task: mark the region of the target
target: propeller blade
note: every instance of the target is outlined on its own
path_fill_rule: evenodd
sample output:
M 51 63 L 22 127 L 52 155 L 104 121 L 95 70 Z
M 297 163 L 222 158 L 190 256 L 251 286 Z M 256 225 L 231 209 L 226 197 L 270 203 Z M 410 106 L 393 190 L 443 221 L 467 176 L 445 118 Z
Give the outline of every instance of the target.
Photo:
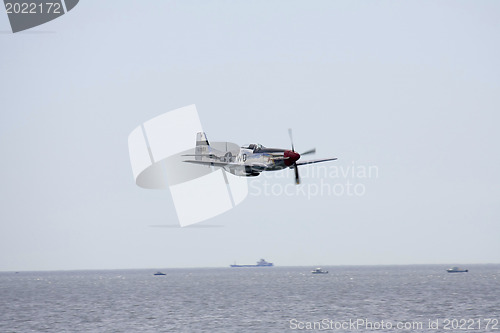
M 316 148 L 312 148 L 314 149 L 311 149 L 307 151 L 300 154 L 301 156 L 304 155 L 312 154 L 316 153 Z
M 299 174 L 298 167 L 296 163 L 294 163 L 295 179 L 296 184 L 300 184 L 300 179 Z
M 292 150 L 294 152 L 295 152 L 294 147 L 292 135 L 292 130 L 290 127 L 288 130 L 291 142 Z

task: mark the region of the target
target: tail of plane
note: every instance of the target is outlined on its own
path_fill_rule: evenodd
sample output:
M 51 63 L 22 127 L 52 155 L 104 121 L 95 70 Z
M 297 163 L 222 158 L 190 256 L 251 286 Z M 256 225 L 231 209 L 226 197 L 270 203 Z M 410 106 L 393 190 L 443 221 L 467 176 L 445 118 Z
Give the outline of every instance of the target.
M 183 155 L 186 156 L 194 156 L 196 161 L 206 160 L 204 159 L 220 160 L 221 156 L 224 156 L 226 152 L 211 147 L 209 142 L 204 132 L 198 132 L 196 136 L 196 140 L 195 153 L 194 155 Z M 220 146 L 220 142 L 214 142 L 215 147 Z
M 210 154 L 210 145 L 205 133 L 203 132 L 198 132 L 196 137 L 196 141 L 195 156 L 196 154 L 195 160 L 202 160 L 202 156 L 205 155 Z
M 203 132 L 198 132 L 197 135 L 196 142 L 196 146 L 209 146 L 209 143 L 205 133 Z

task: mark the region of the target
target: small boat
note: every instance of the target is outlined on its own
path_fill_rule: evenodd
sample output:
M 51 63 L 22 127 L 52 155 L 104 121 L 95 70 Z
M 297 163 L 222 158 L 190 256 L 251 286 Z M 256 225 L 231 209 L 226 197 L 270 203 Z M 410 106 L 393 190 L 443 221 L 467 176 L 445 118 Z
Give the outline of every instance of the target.
M 322 269 L 318 267 L 318 268 L 312 270 L 311 273 L 314 274 L 328 274 L 328 271 L 322 270 Z
M 153 274 L 156 276 L 163 276 L 167 274 L 164 273 L 159 271 Z
M 274 264 L 266 261 L 267 260 L 261 259 L 255 264 L 257 265 L 241 265 L 233 264 L 229 266 L 231 267 L 272 267 L 273 265 Z
M 467 269 L 463 269 L 458 267 L 453 267 L 446 270 L 449 273 L 459 273 L 468 272 L 468 270 Z

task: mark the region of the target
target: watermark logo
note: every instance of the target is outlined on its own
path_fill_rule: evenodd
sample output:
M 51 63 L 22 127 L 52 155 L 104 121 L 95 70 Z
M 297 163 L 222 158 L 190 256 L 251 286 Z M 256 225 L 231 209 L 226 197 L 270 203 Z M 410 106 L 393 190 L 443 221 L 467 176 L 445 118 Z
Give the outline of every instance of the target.
M 282 183 L 279 179 L 289 179 L 289 175 L 285 173 L 290 170 L 264 174 L 251 180 L 249 185 L 250 189 L 249 195 L 254 196 L 297 196 L 305 198 L 309 200 L 316 197 L 330 196 L 335 197 L 363 197 L 367 192 L 367 184 L 371 181 L 379 178 L 379 169 L 377 165 L 370 164 L 370 165 L 359 164 L 354 161 L 349 165 L 319 165 L 303 169 L 301 177 L 303 181 L 301 185 L 296 185 L 290 182 Z
M 179 222 L 182 227 L 199 223 L 223 213 L 233 208 L 247 198 L 248 190 L 247 178 L 235 176 L 221 168 L 216 168 L 209 166 L 201 166 L 184 162 L 188 157 L 196 154 L 197 133 L 204 133 L 195 105 L 191 105 L 165 113 L 147 121 L 139 126 L 130 133 L 128 140 L 129 152 L 133 175 L 136 183 L 139 187 L 147 189 L 169 189 L 177 214 Z M 231 152 L 234 156 L 239 150 L 239 146 L 229 142 L 210 142 L 211 147 L 223 152 Z
M 79 0 L 54 0 L 50 1 L 36 0 L 3 0 L 13 33 L 25 30 L 46 23 L 59 17 L 70 11 L 78 4 Z

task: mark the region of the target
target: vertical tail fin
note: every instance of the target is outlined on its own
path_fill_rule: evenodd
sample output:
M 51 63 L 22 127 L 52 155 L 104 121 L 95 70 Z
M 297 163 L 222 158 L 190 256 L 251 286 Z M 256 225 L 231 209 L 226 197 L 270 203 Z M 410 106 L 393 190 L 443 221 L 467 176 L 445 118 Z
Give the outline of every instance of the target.
M 209 146 L 209 143 L 205 133 L 203 132 L 198 132 L 197 135 L 196 142 L 196 146 Z
M 195 154 L 197 155 L 201 155 L 208 154 L 210 151 L 210 146 L 207 138 L 205 133 L 203 132 L 198 132 L 196 138 L 196 145 Z M 202 156 L 197 156 L 196 155 L 195 160 L 202 160 Z

